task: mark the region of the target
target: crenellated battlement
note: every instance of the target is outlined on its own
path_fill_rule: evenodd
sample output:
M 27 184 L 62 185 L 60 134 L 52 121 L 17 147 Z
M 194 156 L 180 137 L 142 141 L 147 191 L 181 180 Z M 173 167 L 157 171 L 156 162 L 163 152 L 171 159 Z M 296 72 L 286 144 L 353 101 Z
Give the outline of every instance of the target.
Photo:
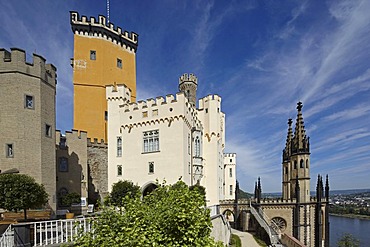
M 11 52 L 3 48 L 0 48 L 0 73 L 9 73 L 18 72 L 22 73 L 36 77 L 53 86 L 54 88 L 58 82 L 56 80 L 57 76 L 56 72 L 57 70 L 55 66 L 51 64 L 46 64 L 46 59 L 38 54 L 33 54 L 33 61 L 34 62 L 30 63 L 26 61 L 26 53 L 24 50 L 17 48 L 10 48 Z
M 129 88 L 124 84 L 116 84 L 116 83 L 113 85 L 107 85 L 106 88 L 106 98 L 108 101 L 121 100 L 129 102 L 131 97 L 132 92 L 130 88 Z
M 221 106 L 221 97 L 218 95 L 209 95 L 205 97 L 204 97 L 200 99 L 199 98 L 198 105 L 198 109 L 201 110 L 202 110 L 208 106 L 206 105 L 210 103 L 208 102 L 217 101 Z
M 180 92 L 174 95 L 169 94 L 163 97 L 150 98 L 146 100 L 140 100 L 136 102 L 123 102 L 117 105 L 110 101 L 117 98 L 122 99 L 126 88 L 124 85 L 117 85 L 113 86 L 111 85 L 106 87 L 107 92 L 106 93 L 108 101 L 108 108 L 111 110 L 117 108 L 120 112 L 120 119 L 128 126 L 136 124 L 144 124 L 148 122 L 150 123 L 158 121 L 172 121 L 175 119 L 182 119 L 189 124 L 190 128 L 195 126 L 201 129 L 202 125 L 198 117 L 198 111 L 190 104 L 185 96 L 184 92 Z
M 132 50 L 136 52 L 138 44 L 138 35 L 134 32 L 123 31 L 120 26 L 115 27 L 113 23 L 107 23 L 106 17 L 100 14 L 97 20 L 93 17 L 88 18 L 85 16 L 80 17 L 79 13 L 74 11 L 70 11 L 70 20 L 73 32 L 80 35 L 90 36 L 104 38 L 114 43 L 123 47 L 124 46 L 128 49 Z
M 87 132 L 85 131 L 81 131 L 74 129 L 70 130 L 72 131 L 65 131 L 65 132 L 64 136 L 60 130 L 56 130 L 56 145 L 60 147 L 58 148 L 64 148 L 68 147 L 68 142 L 74 142 L 78 141 L 80 143 L 86 143 L 87 137 Z
M 154 106 L 159 106 L 167 104 L 175 104 L 178 102 L 184 102 L 185 98 L 184 93 L 180 92 L 175 95 L 166 95 L 165 97 L 161 97 L 161 96 L 154 99 L 151 98 L 145 101 L 144 100 L 140 100 L 137 102 L 132 102 L 128 104 L 123 105 L 124 112 L 127 112 L 139 110 L 147 110 Z
M 236 153 L 224 153 L 224 157 L 236 158 Z
M 87 146 L 90 147 L 106 148 L 108 147 L 108 143 L 105 143 L 103 139 L 99 140 L 96 138 L 95 138 L 92 140 L 91 138 L 87 138 Z
M 181 84 L 187 82 L 192 82 L 196 84 L 197 86 L 197 78 L 194 74 L 190 73 L 189 74 L 185 73 L 181 76 L 180 76 L 179 80 L 179 84 Z

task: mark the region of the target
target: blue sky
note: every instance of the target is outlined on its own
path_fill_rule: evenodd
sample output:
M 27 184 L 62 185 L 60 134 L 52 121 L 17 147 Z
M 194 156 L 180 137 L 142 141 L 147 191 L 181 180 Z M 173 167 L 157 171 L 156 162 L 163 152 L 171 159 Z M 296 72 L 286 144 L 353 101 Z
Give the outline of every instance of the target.
M 330 174 L 331 189 L 370 188 L 370 0 L 298 1 L 279 0 L 253 1 L 194 1 L 173 0 L 153 1 L 149 0 L 133 1 L 111 0 L 110 20 L 116 25 L 139 34 L 139 45 L 137 53 L 137 77 L 138 99 L 145 99 L 177 92 L 178 78 L 182 73 L 195 73 L 198 78 L 198 97 L 219 93 L 223 100 L 222 110 L 227 114 L 226 151 L 238 153 L 238 178 L 241 188 L 253 192 L 254 181 L 260 175 L 264 192 L 281 192 L 281 154 L 285 144 L 288 118 L 296 119 L 296 104 L 300 99 L 303 103 L 303 114 L 307 132 L 311 142 L 311 190 L 315 188 L 317 174 Z M 106 15 L 106 2 L 102 0 L 54 0 L 20 0 L 14 1 L 0 0 L 0 48 L 18 47 L 26 50 L 29 56 L 34 52 L 43 56 L 58 68 L 57 103 L 57 129 L 71 130 L 73 121 L 73 101 L 72 70 L 69 59 L 73 57 L 73 36 L 69 21 L 69 11 L 74 10 L 85 16 Z

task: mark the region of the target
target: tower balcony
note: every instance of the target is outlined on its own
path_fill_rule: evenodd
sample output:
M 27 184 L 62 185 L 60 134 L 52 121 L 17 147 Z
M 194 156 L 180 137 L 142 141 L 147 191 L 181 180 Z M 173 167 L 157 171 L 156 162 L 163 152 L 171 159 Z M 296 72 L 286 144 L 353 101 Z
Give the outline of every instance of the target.
M 200 181 L 203 176 L 203 158 L 201 157 L 195 157 L 194 155 L 193 160 L 193 178 L 195 182 L 196 182 Z

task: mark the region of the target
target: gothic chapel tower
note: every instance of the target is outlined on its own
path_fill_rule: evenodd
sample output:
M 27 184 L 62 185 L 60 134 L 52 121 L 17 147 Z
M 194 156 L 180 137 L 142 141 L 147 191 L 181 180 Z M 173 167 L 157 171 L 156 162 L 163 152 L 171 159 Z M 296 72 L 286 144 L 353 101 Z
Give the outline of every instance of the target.
M 310 149 L 309 138 L 306 134 L 302 113 L 302 103 L 298 101 L 297 108 L 298 112 L 296 122 L 295 130 L 293 136 L 292 127 L 292 120 L 289 118 L 288 125 L 288 131 L 285 149 L 283 151 L 283 158 L 282 167 L 283 165 L 282 183 L 283 199 L 292 199 L 297 197 L 295 187 L 298 180 L 300 190 L 299 201 L 302 202 L 310 202 Z

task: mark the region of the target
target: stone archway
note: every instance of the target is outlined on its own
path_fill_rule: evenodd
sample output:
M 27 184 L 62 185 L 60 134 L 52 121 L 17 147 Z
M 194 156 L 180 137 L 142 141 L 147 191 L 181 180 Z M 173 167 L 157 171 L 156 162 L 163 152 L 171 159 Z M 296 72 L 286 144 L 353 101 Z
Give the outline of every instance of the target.
M 145 187 L 143 187 L 142 191 L 142 195 L 145 196 L 146 196 L 151 193 L 158 187 L 157 185 L 153 183 L 148 183 L 150 184 L 145 185 Z
M 227 221 L 231 222 L 230 223 L 235 221 L 235 217 L 233 212 L 229 209 L 225 209 L 227 210 L 223 210 L 225 211 L 222 213 Z

